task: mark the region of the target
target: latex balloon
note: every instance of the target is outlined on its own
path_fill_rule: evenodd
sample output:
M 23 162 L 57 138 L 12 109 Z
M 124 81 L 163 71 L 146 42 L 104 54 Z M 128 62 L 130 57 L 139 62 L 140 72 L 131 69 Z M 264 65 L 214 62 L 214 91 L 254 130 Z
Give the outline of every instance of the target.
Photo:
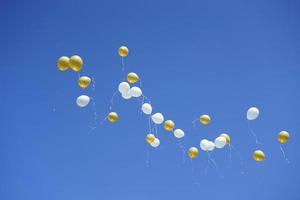
M 139 76 L 135 73 L 133 72 L 129 72 L 131 73 L 128 73 L 127 77 L 127 81 L 130 83 L 135 83 L 139 80 Z
M 86 88 L 90 85 L 91 81 L 91 79 L 87 76 L 81 76 L 78 80 L 78 85 L 82 88 Z
M 228 134 L 224 133 L 220 134 L 220 136 L 224 137 L 226 140 L 226 144 L 230 144 L 230 136 Z
M 64 71 L 68 69 L 69 67 L 69 60 L 71 59 L 67 58 L 69 57 L 63 56 L 59 58 L 57 62 L 57 66 L 59 70 Z
M 189 147 L 188 154 L 190 158 L 194 158 L 197 157 L 197 156 L 199 153 L 198 149 L 195 147 L 191 147 L 190 149 Z
M 121 82 L 119 85 L 118 89 L 121 94 L 126 93 L 128 93 L 130 89 L 130 85 L 126 82 Z
M 147 103 L 145 103 L 141 106 L 143 107 L 141 108 L 143 113 L 147 115 L 150 115 L 152 112 L 152 108 L 151 104 Z
M 174 122 L 171 120 L 167 120 L 164 122 L 164 126 L 165 130 L 169 131 L 173 131 L 173 130 L 175 126 Z
M 88 105 L 90 101 L 90 97 L 86 95 L 82 95 L 78 97 L 77 98 L 76 102 L 79 107 L 84 107 Z
M 156 113 L 151 116 L 152 121 L 156 124 L 162 124 L 164 120 L 164 118 L 162 114 L 160 113 Z
M 278 137 L 278 141 L 281 143 L 286 143 L 289 139 L 289 133 L 286 131 L 281 131 L 280 133 L 279 131 Z
M 83 63 L 83 61 L 80 56 L 76 55 L 75 55 L 71 57 L 69 61 L 69 62 L 71 69 L 77 72 L 79 72 L 81 70 Z
M 226 138 L 222 136 L 220 136 L 215 139 L 215 144 L 216 148 L 220 148 L 219 149 L 224 147 L 226 144 Z
M 147 133 L 146 140 L 149 144 L 150 143 L 154 142 L 155 138 L 155 136 L 153 134 L 149 133 L 148 135 Z
M 248 109 L 247 114 L 247 119 L 250 120 L 254 120 L 259 116 L 259 112 L 258 108 L 254 107 L 252 107 Z
M 122 97 L 127 100 L 131 98 L 132 97 L 130 92 L 129 91 L 125 93 L 122 93 Z
M 261 161 L 265 160 L 265 156 L 264 152 L 260 150 L 257 150 L 253 152 L 253 159 L 256 161 Z
M 200 142 L 200 148 L 204 151 L 208 151 L 209 141 L 206 139 L 202 139 Z
M 142 90 L 138 87 L 134 86 L 136 87 L 132 87 L 130 90 L 131 96 L 136 97 L 140 97 L 142 94 Z
M 174 136 L 177 138 L 181 138 L 185 136 L 185 135 L 184 131 L 180 129 L 176 129 L 174 132 Z
M 117 113 L 115 112 L 110 112 L 107 117 L 110 122 L 116 122 L 118 119 L 119 118 Z
M 125 46 L 121 46 L 118 51 L 118 52 L 121 57 L 126 57 L 128 55 L 129 51 L 127 47 Z
M 210 141 L 208 141 L 207 146 L 208 144 L 207 149 L 209 151 L 213 151 L 215 148 L 215 146 L 214 142 Z
M 159 146 L 160 144 L 160 140 L 158 138 L 154 138 L 156 139 L 151 143 L 150 144 L 151 146 L 155 148 Z
M 211 121 L 211 120 L 210 116 L 205 114 L 206 115 L 201 115 L 199 119 L 201 121 L 199 122 L 205 125 L 209 124 Z

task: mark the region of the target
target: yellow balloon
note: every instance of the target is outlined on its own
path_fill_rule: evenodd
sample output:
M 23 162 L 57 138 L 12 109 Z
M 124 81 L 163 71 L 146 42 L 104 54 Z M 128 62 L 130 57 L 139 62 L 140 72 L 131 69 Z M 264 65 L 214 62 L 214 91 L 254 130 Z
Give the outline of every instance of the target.
M 118 119 L 119 118 L 117 113 L 115 112 L 110 112 L 107 117 L 110 122 L 116 122 Z
M 69 67 L 69 60 L 71 59 L 67 58 L 69 57 L 63 56 L 59 58 L 57 62 L 57 68 L 58 66 L 59 70 L 64 71 L 68 69 Z
M 230 136 L 228 134 L 224 133 L 219 136 L 226 138 L 224 139 L 226 139 L 226 144 L 230 144 Z
M 130 83 L 135 83 L 139 80 L 139 76 L 135 73 L 133 72 L 129 72 L 131 73 L 128 73 L 127 77 L 127 81 Z
M 121 57 L 126 57 L 128 55 L 129 51 L 127 47 L 125 46 L 121 46 L 118 51 L 118 52 Z
M 190 149 L 189 147 L 188 154 L 190 158 L 195 158 L 199 153 L 198 149 L 195 147 L 191 147 Z
M 281 143 L 286 143 L 289 139 L 289 133 L 286 131 L 281 131 L 278 135 L 278 141 Z
M 253 152 L 253 159 L 256 161 L 261 161 L 265 160 L 265 156 L 264 152 L 260 150 L 257 150 Z
M 71 57 L 69 61 L 69 62 L 71 69 L 77 72 L 79 72 L 81 70 L 83 63 L 83 61 L 81 57 L 77 55 L 75 55 Z
M 89 77 L 85 76 L 81 76 L 78 80 L 78 85 L 82 88 L 87 88 L 90 84 L 91 83 L 91 79 Z
M 209 124 L 211 120 L 210 116 L 205 114 L 206 115 L 201 115 L 199 119 L 201 121 L 199 122 L 205 125 Z
M 164 126 L 165 130 L 170 131 L 172 131 L 174 129 L 175 125 L 173 121 L 171 120 L 167 120 L 164 122 Z
M 146 140 L 149 144 L 150 143 L 154 142 L 155 138 L 155 136 L 153 134 L 149 133 L 148 135 L 147 133 Z

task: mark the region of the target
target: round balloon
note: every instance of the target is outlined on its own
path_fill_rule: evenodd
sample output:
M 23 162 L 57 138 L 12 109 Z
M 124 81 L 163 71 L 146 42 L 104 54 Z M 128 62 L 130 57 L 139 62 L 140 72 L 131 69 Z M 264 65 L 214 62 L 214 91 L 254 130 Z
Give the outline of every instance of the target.
M 128 55 L 129 51 L 127 47 L 125 46 L 121 46 L 118 51 L 118 52 L 121 57 L 126 57 Z
M 133 72 L 129 72 L 131 73 L 128 73 L 127 77 L 127 81 L 130 83 L 135 83 L 139 80 L 139 76 L 135 73 Z
M 149 133 L 148 135 L 147 133 L 146 140 L 149 144 L 150 143 L 154 142 L 155 138 L 155 136 L 153 134 Z
M 78 97 L 77 98 L 76 102 L 79 107 L 84 107 L 88 105 L 90 101 L 90 97 L 86 95 L 82 95 Z
M 253 152 L 253 159 L 256 161 L 261 161 L 265 160 L 265 156 L 264 152 L 260 150 L 257 150 Z
M 134 86 L 136 87 L 132 87 L 130 90 L 131 96 L 134 97 L 140 97 L 142 94 L 142 90 L 138 87 Z
M 117 113 L 115 112 L 110 112 L 107 117 L 110 122 L 116 122 L 118 119 L 119 118 Z
M 250 120 L 256 120 L 254 119 L 258 118 L 259 114 L 259 112 L 258 108 L 254 107 L 252 107 L 248 109 L 247 114 L 247 119 Z
M 164 120 L 164 118 L 162 114 L 160 113 L 156 113 L 151 116 L 152 121 L 156 124 L 162 124 Z
M 201 115 L 199 119 L 200 123 L 204 124 L 205 125 L 209 124 L 211 121 L 211 120 L 210 116 L 205 114 L 206 115 Z
M 289 133 L 286 131 L 281 131 L 280 133 L 279 131 L 278 137 L 278 141 L 281 143 L 286 143 L 289 139 Z
M 130 90 L 130 85 L 126 82 L 121 82 L 119 85 L 118 89 L 121 94 L 126 93 L 128 93 Z
M 155 138 L 153 142 L 150 143 L 151 146 L 155 148 L 159 146 L 160 144 L 160 140 L 157 138 Z
M 181 138 L 185 136 L 185 135 L 184 131 L 180 129 L 176 129 L 174 132 L 174 136 L 177 138 Z
M 207 146 L 208 144 L 207 149 L 209 151 L 213 151 L 215 148 L 215 146 L 214 142 L 210 141 L 208 141 Z
M 219 149 L 224 147 L 226 144 L 226 138 L 222 136 L 220 136 L 215 139 L 215 144 L 216 148 L 220 148 Z
M 130 92 L 126 92 L 121 94 L 123 98 L 127 100 L 131 98 L 132 97 Z
M 230 144 L 230 136 L 228 134 L 224 133 L 223 132 L 220 136 L 225 138 L 226 140 L 226 144 Z
M 175 126 L 174 122 L 171 120 L 166 120 L 164 124 L 164 126 L 165 130 L 169 131 L 173 131 L 173 130 Z
M 200 148 L 204 151 L 208 151 L 209 145 L 209 141 L 206 139 L 202 139 L 200 142 Z
M 78 80 L 78 85 L 82 88 L 86 88 L 90 85 L 91 81 L 91 79 L 87 76 L 81 76 Z
M 59 58 L 57 62 L 57 66 L 59 70 L 64 71 L 68 69 L 69 67 L 69 60 L 70 60 L 67 56 L 63 56 Z
M 190 158 L 194 158 L 197 157 L 197 156 L 199 153 L 198 149 L 195 147 L 191 147 L 190 149 L 189 147 L 188 154 Z
M 71 69 L 77 72 L 79 72 L 81 70 L 83 63 L 83 61 L 80 56 L 76 55 L 75 55 L 71 57 L 69 61 L 69 62 Z
M 152 108 L 151 104 L 147 103 L 145 103 L 141 106 L 143 107 L 141 108 L 143 113 L 147 115 L 150 115 L 152 112 Z

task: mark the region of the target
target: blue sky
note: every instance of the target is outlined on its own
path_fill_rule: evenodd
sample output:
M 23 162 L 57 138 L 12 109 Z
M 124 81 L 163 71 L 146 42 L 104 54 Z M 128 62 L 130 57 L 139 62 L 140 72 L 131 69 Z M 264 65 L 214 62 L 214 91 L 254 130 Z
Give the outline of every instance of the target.
M 297 0 L 259 1 L 230 0 L 190 1 L 68 1 L 14 1 L 2 0 L 0 4 L 0 47 L 1 63 L 0 72 L 2 76 L 0 146 L 0 200 L 73 200 L 120 199 L 127 200 L 144 199 L 255 199 L 300 199 L 299 185 L 300 181 L 299 134 L 299 102 L 300 4 Z M 202 138 L 213 139 L 222 132 L 228 132 L 232 140 L 232 167 L 228 167 L 229 149 L 216 150 L 211 155 L 218 165 L 219 172 L 210 164 L 205 174 L 207 155 L 201 151 L 198 157 L 191 162 L 187 157 L 183 160 L 181 149 L 172 134 L 159 128 L 161 146 L 157 149 L 152 149 L 145 143 L 144 138 L 148 131 L 147 118 L 139 113 L 140 103 L 134 100 L 126 101 L 117 96 L 113 110 L 119 113 L 121 119 L 115 124 L 106 123 L 93 131 L 89 127 L 93 122 L 92 104 L 82 110 L 75 105 L 76 97 L 84 93 L 94 97 L 98 115 L 97 124 L 108 112 L 110 98 L 122 78 L 120 57 L 116 53 L 120 45 L 129 46 L 130 54 L 125 60 L 127 71 L 134 71 L 140 75 L 144 94 L 151 99 L 154 109 L 163 113 L 166 118 L 175 120 L 176 126 L 185 130 L 184 147 L 197 146 Z M 96 78 L 96 91 L 80 89 L 77 84 L 77 75 L 72 71 L 61 72 L 57 70 L 56 61 L 59 56 L 80 54 L 85 62 L 82 74 Z M 254 105 L 261 110 L 261 116 L 250 124 L 263 145 L 256 145 L 249 131 L 245 117 L 247 108 Z M 276 139 L 277 133 L 285 129 L 291 133 L 291 140 L 283 146 L 290 163 L 285 162 Z M 212 116 L 212 124 L 206 127 L 198 125 L 195 131 L 190 122 L 204 112 Z M 260 164 L 252 160 L 251 153 L 258 147 L 266 152 L 266 160 Z

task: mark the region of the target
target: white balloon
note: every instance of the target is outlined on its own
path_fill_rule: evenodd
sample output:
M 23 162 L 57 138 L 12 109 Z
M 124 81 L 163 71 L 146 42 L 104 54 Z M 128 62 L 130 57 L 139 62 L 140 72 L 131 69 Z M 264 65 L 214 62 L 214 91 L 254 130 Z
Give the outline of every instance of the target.
M 213 151 L 215 149 L 215 145 L 212 141 L 208 141 L 208 145 L 207 150 L 209 151 Z
M 209 144 L 208 146 L 209 141 L 206 139 L 202 139 L 200 142 L 200 147 L 203 151 L 207 151 L 208 149 Z
M 152 121 L 156 124 L 162 124 L 164 120 L 164 118 L 162 114 L 160 113 L 156 113 L 151 116 Z
M 160 144 L 160 140 L 158 138 L 154 138 L 156 139 L 151 143 L 150 144 L 151 146 L 155 148 L 159 146 Z
M 254 120 L 259 116 L 259 112 L 258 108 L 254 107 L 252 107 L 248 109 L 247 114 L 247 119 L 250 120 Z
M 221 136 L 220 136 L 216 138 L 215 141 L 215 147 L 217 148 L 221 148 L 225 147 L 226 143 L 226 138 Z
M 140 97 L 142 94 L 142 90 L 138 87 L 135 86 L 130 89 L 131 96 L 136 97 Z
M 177 138 L 181 138 L 185 136 L 185 135 L 184 131 L 180 129 L 176 129 L 174 132 L 174 136 Z
M 88 105 L 90 101 L 90 97 L 86 95 L 82 95 L 78 97 L 77 98 L 76 102 L 79 107 L 84 107 Z
M 128 91 L 129 92 L 122 93 L 122 97 L 127 100 L 131 98 L 132 97 L 130 92 Z
M 119 85 L 118 89 L 120 93 L 125 94 L 123 93 L 128 93 L 130 89 L 130 85 L 126 82 L 121 82 Z
M 152 113 L 152 108 L 151 104 L 147 103 L 145 103 L 141 106 L 143 107 L 141 108 L 144 114 L 149 115 Z

